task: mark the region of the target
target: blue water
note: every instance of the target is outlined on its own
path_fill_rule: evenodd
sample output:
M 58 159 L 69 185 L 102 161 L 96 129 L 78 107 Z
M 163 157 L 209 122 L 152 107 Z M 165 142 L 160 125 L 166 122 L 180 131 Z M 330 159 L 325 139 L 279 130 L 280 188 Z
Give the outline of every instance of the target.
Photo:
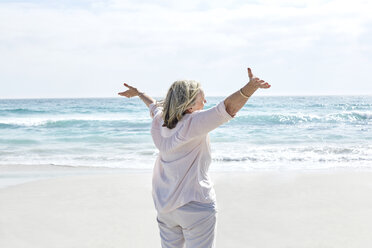
M 233 120 L 210 133 L 213 160 L 211 169 L 236 171 L 254 169 L 289 168 L 307 168 L 312 169 L 342 167 L 362 168 L 372 167 L 372 96 L 317 96 L 295 97 L 269 97 L 257 96 L 252 98 Z M 0 99 L 0 164 L 23 164 L 27 165 L 44 164 L 122 168 L 152 169 L 157 151 L 152 142 L 150 132 L 151 119 L 146 106 L 137 98 L 129 99 L 119 97 L 113 98 L 79 99 Z M 224 98 L 221 97 L 207 98 L 206 108 L 212 107 Z

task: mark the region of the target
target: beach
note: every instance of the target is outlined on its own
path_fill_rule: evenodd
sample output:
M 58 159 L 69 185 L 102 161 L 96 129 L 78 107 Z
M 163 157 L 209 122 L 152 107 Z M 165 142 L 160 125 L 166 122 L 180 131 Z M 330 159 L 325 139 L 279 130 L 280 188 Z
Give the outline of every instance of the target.
M 11 166 L 1 165 L 0 170 L 1 180 L 8 179 L 8 185 L 3 185 L 0 189 L 0 247 L 14 248 L 29 247 L 72 247 L 160 247 L 160 240 L 156 219 L 156 214 L 151 195 L 151 171 L 141 171 L 118 169 L 91 168 L 62 166 Z M 218 208 L 217 247 L 367 247 L 372 245 L 372 237 L 369 232 L 372 228 L 372 171 L 367 169 L 329 169 L 327 170 L 267 170 L 244 172 L 212 172 L 211 176 L 215 186 Z

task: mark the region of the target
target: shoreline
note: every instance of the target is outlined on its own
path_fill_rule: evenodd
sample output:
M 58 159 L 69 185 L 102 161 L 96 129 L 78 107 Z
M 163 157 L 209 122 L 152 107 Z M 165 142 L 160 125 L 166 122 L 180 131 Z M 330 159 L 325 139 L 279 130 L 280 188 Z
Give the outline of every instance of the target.
M 122 174 L 152 174 L 152 169 L 115 168 L 112 167 L 84 166 L 58 165 L 50 164 L 29 165 L 21 164 L 13 164 L 9 165 L 0 165 L 0 190 L 12 186 L 20 185 L 26 183 L 56 178 L 74 176 Z M 315 173 L 320 174 L 329 174 L 345 172 L 361 172 L 372 173 L 372 168 L 366 167 L 361 167 L 353 168 L 340 166 L 342 167 L 318 168 L 320 167 L 314 168 L 288 168 L 284 167 L 272 168 L 251 168 L 244 170 L 216 170 L 210 169 L 209 173 L 212 175 L 224 174 L 228 175 L 235 174 L 252 174 L 263 173 L 294 174 L 292 173 L 309 174 Z

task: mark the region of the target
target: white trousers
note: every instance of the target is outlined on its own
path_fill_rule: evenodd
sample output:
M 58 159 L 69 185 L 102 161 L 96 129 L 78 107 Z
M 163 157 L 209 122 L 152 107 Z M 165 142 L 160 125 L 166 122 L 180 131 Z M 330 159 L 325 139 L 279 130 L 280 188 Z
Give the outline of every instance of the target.
M 159 228 L 160 229 L 161 243 L 163 248 L 183 248 L 186 244 L 186 248 L 209 248 L 214 247 L 215 243 L 216 221 L 217 215 L 217 211 L 214 203 L 207 203 L 191 202 L 175 210 L 168 213 L 158 213 L 157 219 Z

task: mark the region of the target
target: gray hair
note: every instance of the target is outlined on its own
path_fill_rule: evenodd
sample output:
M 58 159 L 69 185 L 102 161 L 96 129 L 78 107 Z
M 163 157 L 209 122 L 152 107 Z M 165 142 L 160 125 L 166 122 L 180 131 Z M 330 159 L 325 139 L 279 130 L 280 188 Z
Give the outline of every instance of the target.
M 192 80 L 178 80 L 173 83 L 170 87 L 167 94 L 165 99 L 160 103 L 163 107 L 163 114 L 164 126 L 168 127 L 169 129 L 173 129 L 186 113 L 186 110 L 195 104 L 195 102 L 197 95 L 200 91 L 201 86 L 199 82 Z

